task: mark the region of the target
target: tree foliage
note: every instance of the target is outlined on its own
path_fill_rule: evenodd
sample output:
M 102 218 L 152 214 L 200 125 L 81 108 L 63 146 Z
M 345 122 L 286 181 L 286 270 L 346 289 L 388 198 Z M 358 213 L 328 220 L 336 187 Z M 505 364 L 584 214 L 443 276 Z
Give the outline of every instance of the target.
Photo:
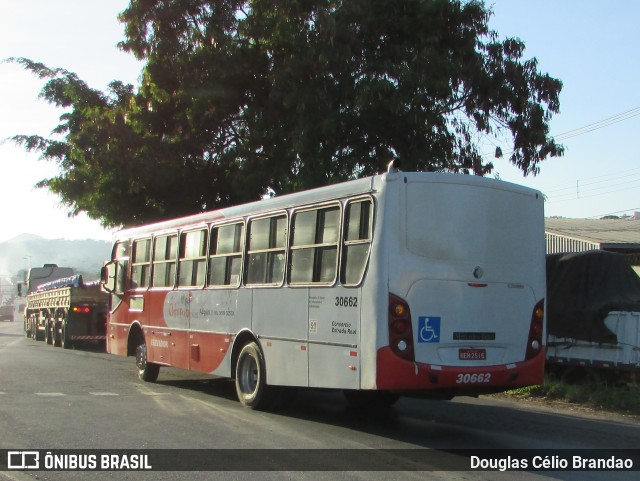
M 14 59 L 46 81 L 41 96 L 65 110 L 53 139 L 17 135 L 14 140 L 60 164 L 60 174 L 39 184 L 58 194 L 74 213 L 85 211 L 108 226 L 136 224 L 253 200 L 269 192 L 279 194 L 379 173 L 393 157 L 401 160 L 404 170 L 438 170 L 486 175 L 494 166 L 482 153 L 482 138 L 510 138 L 509 160 L 526 174 L 537 174 L 541 160 L 564 152 L 547 132 L 551 114 L 559 112 L 560 81 L 538 71 L 536 59 L 523 60 L 525 43 L 513 38 L 502 40 L 487 27 L 491 12 L 481 1 L 419 0 L 133 0 L 120 16 L 127 33 L 120 47 L 145 62 L 138 88 L 113 81 L 105 93 L 90 88 L 74 74 L 62 69 L 52 69 L 27 59 Z

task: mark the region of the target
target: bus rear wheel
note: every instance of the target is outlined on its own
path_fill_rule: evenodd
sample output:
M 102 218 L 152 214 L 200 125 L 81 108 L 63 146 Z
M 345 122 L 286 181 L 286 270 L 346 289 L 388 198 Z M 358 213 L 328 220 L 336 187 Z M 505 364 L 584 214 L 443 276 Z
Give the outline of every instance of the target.
M 143 342 L 136 347 L 136 366 L 138 374 L 140 380 L 147 382 L 155 382 L 158 378 L 160 367 L 158 364 L 148 362 L 147 357 L 147 347 L 145 342 Z
M 243 406 L 253 409 L 265 409 L 273 406 L 275 390 L 267 385 L 266 378 L 266 369 L 263 354 L 258 345 L 254 342 L 249 342 L 241 350 L 236 364 L 235 381 L 237 395 L 240 402 Z

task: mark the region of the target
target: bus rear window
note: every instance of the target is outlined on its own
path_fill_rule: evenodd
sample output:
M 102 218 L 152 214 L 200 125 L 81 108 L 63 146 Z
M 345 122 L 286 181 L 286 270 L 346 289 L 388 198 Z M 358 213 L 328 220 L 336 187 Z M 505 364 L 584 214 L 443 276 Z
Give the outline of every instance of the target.
M 539 246 L 532 246 L 532 240 L 537 238 L 538 221 L 533 221 L 539 214 L 539 201 L 532 196 L 503 189 L 480 188 L 464 185 L 428 183 L 414 183 L 408 185 L 406 215 L 407 237 L 407 248 L 414 254 L 433 259 L 461 261 L 474 261 L 483 260 L 500 264 L 525 262 L 537 255 Z

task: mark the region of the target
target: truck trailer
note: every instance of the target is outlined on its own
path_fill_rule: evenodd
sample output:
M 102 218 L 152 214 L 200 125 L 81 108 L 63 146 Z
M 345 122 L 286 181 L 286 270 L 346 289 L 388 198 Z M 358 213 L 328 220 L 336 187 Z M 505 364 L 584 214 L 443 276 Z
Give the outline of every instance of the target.
M 24 319 L 25 332 L 27 336 L 37 340 L 45 340 L 48 344 L 69 348 L 78 343 L 97 342 L 104 342 L 106 338 L 106 321 L 108 297 L 106 293 L 102 292 L 98 282 L 85 283 L 81 275 L 74 275 L 49 281 L 34 287 L 32 278 L 27 281 L 28 291 L 26 301 Z M 67 273 L 69 268 L 59 268 L 48 265 L 54 276 L 57 268 L 63 272 Z
M 571 366 L 592 368 L 631 374 L 635 378 L 640 377 L 640 279 L 623 255 L 604 251 L 589 251 L 580 253 L 554 254 L 547 256 L 547 314 L 548 328 L 547 351 L 547 367 L 551 369 Z

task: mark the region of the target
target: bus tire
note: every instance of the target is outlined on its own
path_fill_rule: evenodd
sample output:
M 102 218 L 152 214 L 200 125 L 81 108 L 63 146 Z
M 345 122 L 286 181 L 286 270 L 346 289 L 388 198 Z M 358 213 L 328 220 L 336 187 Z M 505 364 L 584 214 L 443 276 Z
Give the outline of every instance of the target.
M 136 348 L 136 366 L 139 379 L 146 382 L 155 382 L 159 375 L 160 365 L 152 363 L 147 361 L 147 348 L 146 344 L 143 340 Z
M 259 346 L 254 342 L 248 342 L 241 350 L 236 364 L 235 377 L 235 384 L 238 399 L 243 406 L 253 409 L 266 409 L 272 407 L 274 399 L 274 390 L 267 385 L 266 378 L 266 368 L 263 355 Z

